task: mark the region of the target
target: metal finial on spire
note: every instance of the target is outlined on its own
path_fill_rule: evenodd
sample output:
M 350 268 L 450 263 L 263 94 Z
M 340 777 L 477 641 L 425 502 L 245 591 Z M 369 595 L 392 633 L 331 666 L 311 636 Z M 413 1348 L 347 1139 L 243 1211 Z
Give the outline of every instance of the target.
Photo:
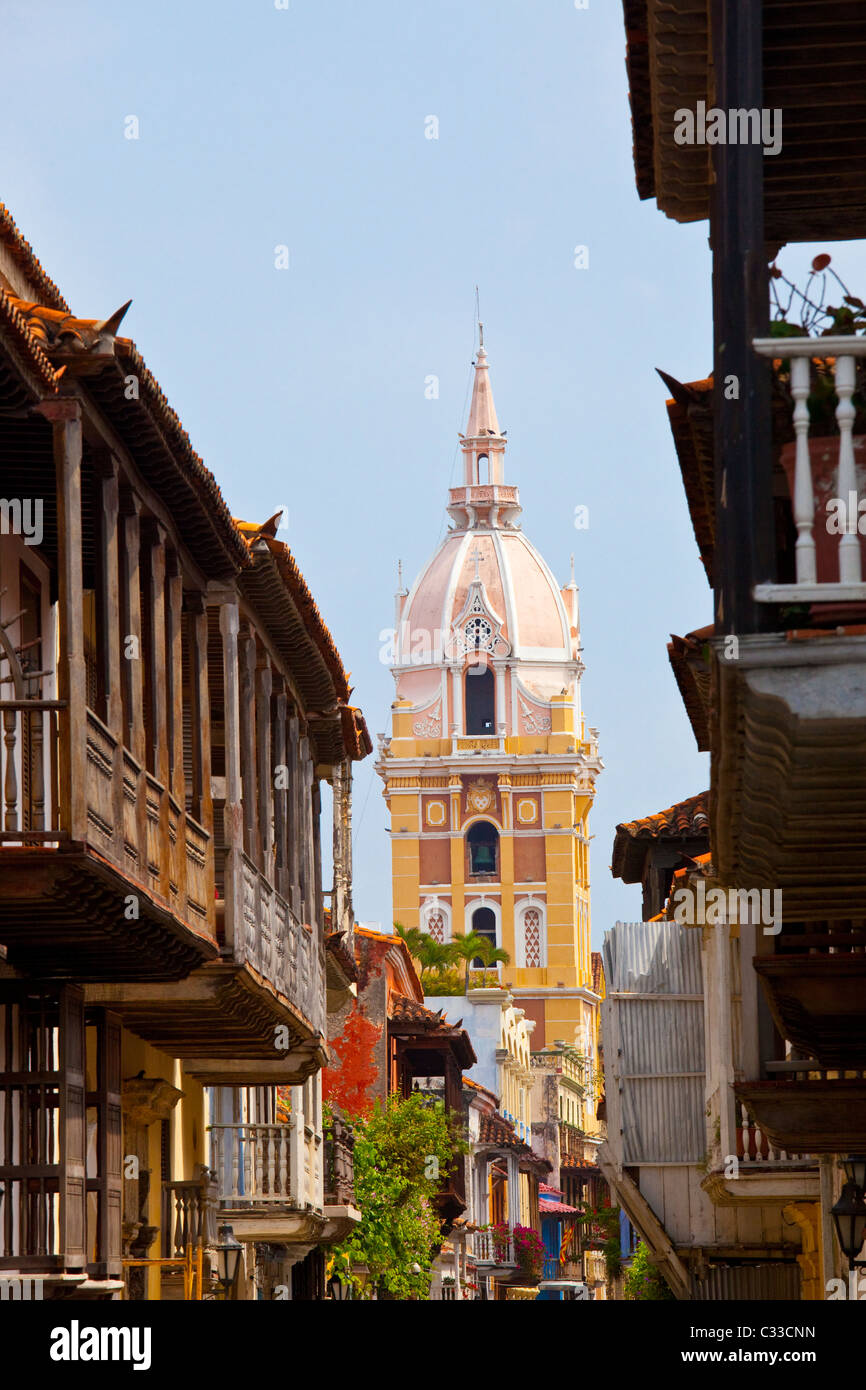
M 484 346 L 483 329 L 483 323 L 479 320 L 478 326 L 479 328 L 479 346 L 482 350 Z
M 575 580 L 574 554 L 572 552 L 570 559 L 571 579 L 571 583 L 574 584 Z

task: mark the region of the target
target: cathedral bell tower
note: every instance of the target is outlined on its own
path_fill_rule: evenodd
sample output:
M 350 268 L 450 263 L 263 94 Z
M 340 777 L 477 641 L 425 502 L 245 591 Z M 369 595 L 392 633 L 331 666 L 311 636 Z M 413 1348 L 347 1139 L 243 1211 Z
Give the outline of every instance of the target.
M 586 728 L 581 708 L 578 591 L 573 579 L 562 588 L 517 523 L 521 512 L 517 487 L 505 481 L 506 436 L 498 424 L 482 334 L 466 431 L 462 439 L 464 485 L 450 489 L 447 509 L 453 525 L 410 591 L 398 593 L 392 672 L 397 683 L 390 736 L 380 736 L 378 767 L 390 818 L 394 918 L 406 927 L 418 926 L 443 941 L 474 930 L 508 952 L 510 963 L 499 967 L 501 981 L 535 1023 L 533 1049 L 561 1039 L 588 1050 L 597 1028 L 598 997 L 591 988 L 588 816 L 601 766 L 596 729 Z

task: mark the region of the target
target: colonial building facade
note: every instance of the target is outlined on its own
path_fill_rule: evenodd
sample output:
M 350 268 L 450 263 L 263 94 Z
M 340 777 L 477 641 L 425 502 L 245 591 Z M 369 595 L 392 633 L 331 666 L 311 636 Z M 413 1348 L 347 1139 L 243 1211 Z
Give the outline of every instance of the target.
M 322 1246 L 360 1218 L 336 1172 L 339 1135 L 323 1136 L 319 1073 L 327 1057 L 328 1011 L 341 1008 L 353 987 L 350 831 L 351 765 L 372 748 L 334 644 L 288 548 L 275 538 L 276 518 L 262 526 L 236 522 L 132 340 L 118 335 L 122 311 L 105 320 L 76 318 L 0 205 L 0 451 L 4 497 L 0 533 L 0 777 L 4 800 L 0 852 L 0 1278 L 36 1280 L 38 1297 L 144 1299 L 212 1296 L 217 1223 L 231 1224 L 246 1253 L 229 1296 L 256 1296 L 284 1284 L 283 1296 L 312 1297 L 321 1284 Z M 322 781 L 333 786 L 334 882 L 329 915 L 324 912 L 320 830 Z
M 586 727 L 580 699 L 581 660 L 577 587 L 573 580 L 562 588 L 520 527 L 518 487 L 505 481 L 506 437 L 497 420 L 483 340 L 477 356 L 469 418 L 462 444 L 464 483 L 450 490 L 447 510 L 453 522 L 446 537 L 411 589 L 398 594 L 393 672 L 396 684 L 390 736 L 381 738 L 378 764 L 390 817 L 395 918 L 406 927 L 419 927 L 442 941 L 473 931 L 509 953 L 499 979 L 536 1025 L 535 1046 L 564 1037 L 585 1052 L 594 1050 L 598 999 L 591 986 L 588 817 L 601 764 L 596 730 Z

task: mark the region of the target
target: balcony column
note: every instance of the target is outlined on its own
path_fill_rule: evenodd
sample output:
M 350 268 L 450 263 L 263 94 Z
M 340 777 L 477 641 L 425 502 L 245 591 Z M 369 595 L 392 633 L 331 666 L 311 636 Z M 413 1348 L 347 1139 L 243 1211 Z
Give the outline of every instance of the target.
M 128 487 L 122 487 L 120 494 L 120 514 L 123 519 L 120 574 L 121 628 L 121 640 L 123 647 L 123 660 L 121 665 L 125 720 L 124 743 L 136 761 L 143 767 L 145 759 L 145 736 L 143 710 L 143 667 L 141 659 L 141 616 L 139 575 L 140 559 L 140 502 L 136 494 Z
M 517 1154 L 509 1150 L 506 1158 L 507 1180 L 507 1222 L 509 1229 L 513 1229 L 515 1225 L 520 1224 L 520 1197 L 519 1174 L 519 1162 Z
M 85 840 L 87 827 L 86 781 L 86 681 L 82 614 L 83 600 L 81 490 L 82 432 L 80 402 L 71 396 L 41 403 L 38 410 L 52 425 L 57 504 L 58 553 L 58 646 L 57 694 L 67 706 L 60 713 L 59 766 L 60 826 L 74 840 Z
M 175 879 L 180 907 L 184 910 L 187 894 L 186 813 L 186 783 L 184 761 L 183 715 L 183 580 L 178 553 L 172 548 L 166 552 L 166 628 L 167 732 L 169 775 L 169 791 L 179 812 L 175 850 Z
M 715 1041 L 715 1076 L 711 1074 L 710 1085 L 718 1087 L 720 1130 L 720 1162 L 725 1163 L 728 1157 L 736 1154 L 736 1105 L 732 1085 L 734 1079 L 730 961 L 730 925 L 722 921 L 710 929 L 710 949 L 714 954 L 713 987 L 707 1023 L 708 1038 Z
M 123 860 L 123 704 L 121 682 L 121 616 L 119 586 L 119 485 L 117 460 L 110 454 L 105 454 L 100 461 L 100 539 L 102 555 L 102 619 L 105 663 L 104 668 L 106 708 L 106 725 L 116 740 L 113 761 L 113 786 L 112 791 L 114 854 L 119 863 Z
M 242 961 L 244 953 L 243 920 L 243 885 L 242 864 L 243 838 L 242 785 L 241 776 L 238 647 L 239 615 L 237 601 L 223 603 L 220 608 L 220 627 L 222 638 L 224 685 L 225 786 L 224 823 L 225 867 L 225 945 L 232 950 L 235 958 Z
M 771 365 L 753 351 L 752 340 L 768 336 L 769 318 L 764 231 L 764 153 L 761 144 L 716 144 L 712 151 L 714 177 L 710 230 L 713 261 L 715 510 L 716 526 L 714 573 L 716 635 L 767 631 L 773 621 L 770 606 L 757 604 L 752 597 L 753 584 L 772 581 L 775 576 L 771 441 Z M 724 110 L 763 107 L 763 6 L 742 4 L 740 0 L 719 0 L 710 7 L 716 105 Z M 736 382 L 736 396 L 726 394 L 725 384 Z
M 257 826 L 255 702 L 256 642 L 254 632 L 245 624 L 238 643 L 240 667 L 240 743 L 244 845 L 245 852 L 252 861 L 258 863 L 260 858 Z
M 274 795 L 275 882 L 278 893 L 288 901 L 290 897 L 288 859 L 288 804 L 289 788 L 287 782 L 288 774 L 286 728 L 287 697 L 283 678 L 278 673 L 274 692 L 275 715 L 273 730 Z
M 150 665 L 152 765 L 150 770 L 163 788 L 168 789 L 169 783 L 166 624 L 165 594 L 166 590 L 166 530 L 160 523 L 150 520 L 143 530 L 143 555 L 149 570 L 148 594 L 150 615 Z
M 317 922 L 314 900 L 315 892 L 315 870 L 314 866 L 312 786 L 313 782 L 310 741 L 305 734 L 299 741 L 300 773 L 300 785 L 299 789 L 301 798 L 299 825 L 301 844 L 303 920 L 312 926 Z
M 150 650 L 149 654 L 151 705 L 152 774 L 160 785 L 158 834 L 159 842 L 159 889 L 164 898 L 169 899 L 171 860 L 168 827 L 168 795 L 170 776 L 168 736 L 168 722 L 166 626 L 166 530 L 159 522 L 149 521 L 145 533 L 145 555 L 149 554 L 149 577 L 148 594 L 150 613 Z
M 305 1123 L 304 1102 L 304 1086 L 292 1086 L 290 1090 L 291 1104 L 290 1137 L 290 1164 L 289 1183 L 291 1205 L 302 1208 L 306 1200 L 304 1176 Z
M 314 879 L 313 888 L 313 898 L 314 923 L 319 939 L 323 931 L 323 895 L 321 849 L 321 793 L 319 779 L 313 776 L 311 784 L 311 810 L 312 832 L 313 870 Z
M 288 773 L 289 781 L 287 802 L 288 816 L 288 862 L 290 893 L 290 905 L 295 916 L 299 920 L 303 917 L 302 878 L 302 838 L 303 832 L 300 757 L 300 727 L 297 715 L 293 715 L 289 721 Z
M 272 750 L 271 696 L 272 688 L 272 671 L 269 656 L 265 652 L 262 665 L 255 672 L 256 741 L 258 797 L 258 826 L 262 872 L 270 882 L 274 881 L 273 843 L 274 773 Z
M 167 727 L 167 737 L 169 772 L 169 787 L 172 795 L 182 808 L 185 804 L 186 790 L 183 749 L 183 580 L 178 553 L 173 548 L 166 551 L 166 633 Z
M 207 831 L 212 832 L 213 814 L 211 780 L 211 729 L 208 676 L 208 620 L 205 596 L 200 592 L 187 592 L 184 596 L 184 604 L 188 617 L 190 644 L 189 660 L 190 668 L 190 725 L 192 760 L 192 814 Z

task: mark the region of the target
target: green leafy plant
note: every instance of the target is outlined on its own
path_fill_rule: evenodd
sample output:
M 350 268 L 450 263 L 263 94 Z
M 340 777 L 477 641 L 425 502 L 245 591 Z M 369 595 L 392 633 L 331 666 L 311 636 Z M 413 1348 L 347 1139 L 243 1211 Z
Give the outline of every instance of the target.
M 464 935 L 456 935 L 449 944 L 453 948 L 455 958 L 464 962 L 465 969 L 464 980 L 464 995 L 469 993 L 471 962 L 476 958 L 481 960 L 483 967 L 488 968 L 499 962 L 507 964 L 510 958 L 507 952 L 494 946 L 488 938 L 472 931 Z
M 442 1102 L 414 1092 L 408 1097 L 391 1096 L 383 1107 L 378 1102 L 369 1116 L 351 1117 L 355 1131 L 354 1180 L 356 1201 L 363 1218 L 347 1240 L 333 1250 L 334 1263 L 342 1279 L 353 1286 L 356 1297 L 369 1298 L 376 1286 L 386 1297 L 402 1300 L 426 1298 L 430 1286 L 429 1267 L 441 1238 L 439 1222 L 433 1201 L 441 1179 L 464 1146 L 447 1118 Z M 366 1285 L 352 1270 L 359 1265 L 370 1271 Z
M 443 943 L 417 928 L 407 928 L 395 923 L 396 934 L 405 942 L 413 958 L 420 966 L 419 972 L 425 994 L 435 996 L 451 995 L 461 993 L 468 994 L 471 988 L 498 984 L 498 974 L 490 968 L 500 962 L 508 965 L 510 958 L 507 952 L 497 947 L 486 937 L 474 932 L 463 935 L 458 934 L 449 942 Z M 481 960 L 484 971 L 480 979 L 470 974 L 471 962 L 476 959 Z M 463 963 L 462 975 L 459 964 Z
M 624 1284 L 625 1299 L 632 1301 L 646 1300 L 653 1301 L 669 1301 L 675 1297 L 657 1268 L 649 1258 L 649 1250 L 644 1242 L 640 1241 L 625 1275 Z
M 597 1207 L 587 1207 L 576 1219 L 584 1224 L 586 1245 L 599 1250 L 604 1254 L 606 1271 L 609 1278 L 614 1278 L 621 1272 L 622 1264 L 620 1233 L 620 1207 L 602 1204 Z

